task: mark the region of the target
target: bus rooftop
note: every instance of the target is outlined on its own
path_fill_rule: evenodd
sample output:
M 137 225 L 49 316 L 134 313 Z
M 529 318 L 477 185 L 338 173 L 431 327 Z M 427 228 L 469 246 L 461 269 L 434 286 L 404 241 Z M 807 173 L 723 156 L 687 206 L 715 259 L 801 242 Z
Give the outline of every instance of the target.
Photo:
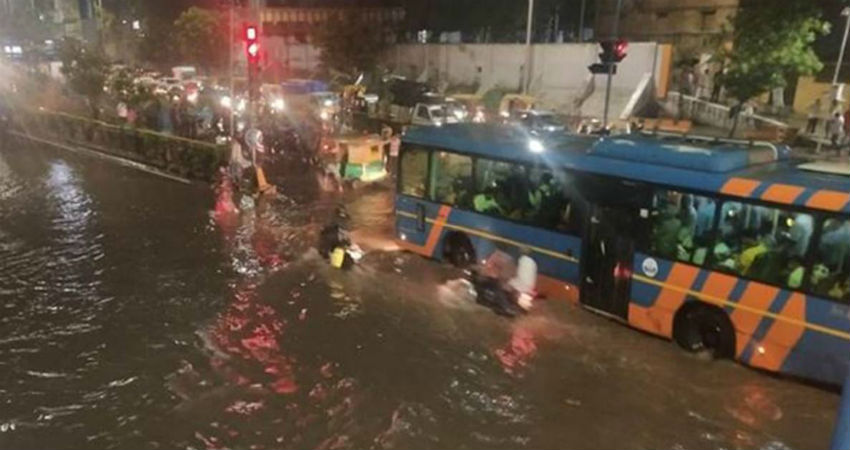
M 839 173 L 805 170 L 806 166 L 790 158 L 790 149 L 785 145 L 689 136 L 637 134 L 600 137 L 561 134 L 543 137 L 535 136 L 518 127 L 489 124 L 454 124 L 441 127 L 414 127 L 407 131 L 403 140 L 408 144 L 451 150 L 477 156 L 551 166 L 693 189 L 737 197 L 761 200 L 836 212 L 850 212 L 850 178 Z M 536 145 L 541 152 L 529 151 L 532 141 Z

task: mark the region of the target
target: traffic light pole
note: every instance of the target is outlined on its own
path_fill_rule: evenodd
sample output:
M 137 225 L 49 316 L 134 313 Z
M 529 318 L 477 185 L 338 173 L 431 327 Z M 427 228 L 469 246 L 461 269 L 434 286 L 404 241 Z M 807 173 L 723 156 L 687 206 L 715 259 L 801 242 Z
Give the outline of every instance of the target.
M 236 0 L 231 0 L 228 2 L 229 16 L 229 30 L 228 45 L 229 77 L 229 90 L 228 94 L 231 101 L 229 112 L 229 128 L 231 140 L 235 136 L 234 122 L 234 117 L 233 108 L 236 103 L 234 89 L 234 58 L 233 51 L 235 31 L 234 8 L 235 8 L 234 1 Z
M 528 5 L 526 31 L 526 56 L 524 69 L 523 86 L 522 85 L 523 94 L 528 94 L 530 86 L 532 73 L 531 65 L 533 60 L 531 43 L 532 39 L 533 20 L 534 12 L 534 0 L 528 0 Z
M 609 107 L 611 87 L 612 85 L 612 80 L 614 69 L 614 63 L 608 63 L 608 71 L 605 96 L 603 120 L 602 125 L 603 129 L 607 128 L 608 124 Z M 619 23 L 622 4 L 622 0 L 617 0 L 613 29 L 613 39 L 615 40 L 619 38 Z

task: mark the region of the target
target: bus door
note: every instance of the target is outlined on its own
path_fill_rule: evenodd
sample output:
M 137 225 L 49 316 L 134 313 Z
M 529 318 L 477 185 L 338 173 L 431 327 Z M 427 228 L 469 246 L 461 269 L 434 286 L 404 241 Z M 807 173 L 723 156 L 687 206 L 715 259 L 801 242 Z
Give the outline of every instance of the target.
M 630 282 L 636 242 L 643 227 L 640 217 L 642 204 L 645 199 L 645 191 L 639 186 L 632 185 L 630 189 L 617 193 L 613 201 L 591 202 L 587 219 L 583 258 L 581 293 L 581 301 L 588 308 L 623 319 L 627 318 L 630 295 Z M 604 189 L 611 190 L 610 184 Z

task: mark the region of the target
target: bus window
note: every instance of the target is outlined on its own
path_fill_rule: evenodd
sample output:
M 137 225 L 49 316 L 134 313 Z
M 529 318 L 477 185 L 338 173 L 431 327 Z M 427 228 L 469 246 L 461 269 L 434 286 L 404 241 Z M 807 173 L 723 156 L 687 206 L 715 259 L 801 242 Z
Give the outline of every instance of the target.
M 428 150 L 417 147 L 409 147 L 402 152 L 400 164 L 401 188 L 401 193 L 407 195 L 422 198 L 425 196 L 427 174 L 428 170 Z
M 725 202 L 721 208 L 721 214 L 718 237 L 713 250 L 714 263 L 716 268 L 798 290 L 802 285 L 806 271 L 803 263 L 814 228 L 813 217 L 807 214 L 795 213 L 769 207 L 749 205 L 738 202 Z
M 432 183 L 432 199 L 437 202 L 464 207 L 472 206 L 472 161 L 471 157 L 445 152 L 437 152 L 433 158 Z
M 571 201 L 572 179 L 563 173 L 555 174 L 548 170 L 531 170 L 527 183 L 528 198 L 525 216 L 533 225 L 549 229 L 557 229 L 562 231 L 577 232 L 581 226 L 579 212 L 574 210 Z
M 476 212 L 480 212 L 500 215 L 504 217 L 516 220 L 523 220 L 528 212 L 528 179 L 526 167 L 519 165 L 483 159 L 477 160 L 475 195 L 473 199 L 473 206 Z
M 663 257 L 700 265 L 705 263 L 710 243 L 710 238 L 713 227 L 716 205 L 714 199 L 680 192 L 660 190 L 653 195 L 651 215 L 652 231 L 650 246 L 652 252 Z
M 817 294 L 835 299 L 850 301 L 850 220 L 842 220 L 830 218 L 824 221 L 820 242 L 814 251 L 814 262 L 810 279 L 812 291 Z

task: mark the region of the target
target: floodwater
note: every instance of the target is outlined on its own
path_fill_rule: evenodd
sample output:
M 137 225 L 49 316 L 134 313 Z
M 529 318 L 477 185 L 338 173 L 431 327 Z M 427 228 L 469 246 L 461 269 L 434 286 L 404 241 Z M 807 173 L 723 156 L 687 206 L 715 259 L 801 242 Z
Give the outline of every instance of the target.
M 704 361 L 681 352 L 674 346 L 564 303 L 543 302 L 529 315 L 517 320 L 504 319 L 475 305 L 452 269 L 394 250 L 386 234 L 391 230 L 392 201 L 387 189 L 367 188 L 344 198 L 369 254 L 350 273 L 331 269 L 310 249 L 317 232 L 341 198 L 318 189 L 313 175 L 302 167 L 281 179 L 280 198 L 256 205 L 246 204 L 242 214 L 214 213 L 216 198 L 209 186 L 178 183 L 88 156 L 46 147 L 0 149 L 0 448 L 325 448 L 719 448 L 827 448 L 838 399 L 836 393 L 750 370 L 730 362 Z

